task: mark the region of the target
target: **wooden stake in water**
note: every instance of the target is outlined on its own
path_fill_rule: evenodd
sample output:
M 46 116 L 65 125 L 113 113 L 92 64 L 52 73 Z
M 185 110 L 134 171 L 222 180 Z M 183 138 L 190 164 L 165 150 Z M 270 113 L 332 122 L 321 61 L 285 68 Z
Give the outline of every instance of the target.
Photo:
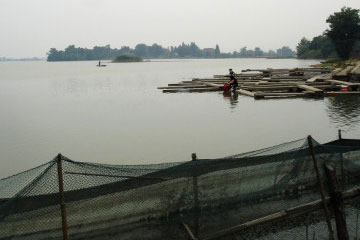
M 342 139 L 341 133 L 341 129 L 339 129 L 338 132 L 338 138 L 339 140 Z

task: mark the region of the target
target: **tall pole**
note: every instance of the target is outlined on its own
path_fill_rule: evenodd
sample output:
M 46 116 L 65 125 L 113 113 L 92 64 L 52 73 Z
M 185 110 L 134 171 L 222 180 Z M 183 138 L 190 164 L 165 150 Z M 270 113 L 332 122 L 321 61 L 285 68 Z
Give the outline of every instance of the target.
M 62 220 L 62 224 L 63 240 L 68 240 L 67 226 L 66 219 L 66 209 L 64 199 L 64 190 L 63 179 L 62 160 L 62 155 L 59 153 L 57 157 L 57 161 L 58 179 L 60 204 Z
M 329 233 L 329 239 L 332 240 L 334 239 L 334 235 L 331 223 L 330 216 L 325 197 L 319 171 L 316 160 L 311 136 L 310 135 L 306 138 L 308 139 L 308 143 L 311 156 L 312 156 L 313 163 L 316 174 L 317 179 L 323 205 L 325 215 Z
M 197 237 L 199 234 L 199 197 L 198 184 L 198 180 L 196 175 L 193 175 L 193 186 L 194 204 L 194 224 L 195 236 Z M 197 157 L 196 153 L 192 153 L 191 158 L 192 156 L 192 161 L 197 161 Z

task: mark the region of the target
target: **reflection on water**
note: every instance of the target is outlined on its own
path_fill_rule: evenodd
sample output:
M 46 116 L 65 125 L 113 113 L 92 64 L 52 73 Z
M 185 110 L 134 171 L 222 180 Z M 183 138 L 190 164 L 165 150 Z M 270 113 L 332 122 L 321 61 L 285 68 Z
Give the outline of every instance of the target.
M 346 125 L 353 128 L 343 136 L 347 138 L 360 138 L 360 125 L 356 125 L 359 113 L 357 96 L 334 99 L 316 99 L 310 98 L 253 100 L 253 98 L 232 93 L 212 92 L 195 94 L 191 93 L 164 94 L 157 87 L 194 78 L 211 77 L 215 74 L 226 73 L 231 66 L 239 73 L 241 69 L 254 68 L 282 68 L 305 67 L 319 62 L 311 60 L 281 59 L 190 59 L 192 60 L 135 63 L 127 64 L 110 64 L 105 68 L 95 68 L 96 62 L 22 62 L 0 63 L 0 159 L 1 163 L 0 178 L 41 164 L 53 158 L 59 152 L 75 160 L 81 161 L 120 164 L 140 164 L 190 160 L 190 154 L 196 152 L 200 158 L 216 158 L 258 149 L 301 138 L 311 133 L 320 143 L 333 140 L 339 127 Z
M 329 118 L 332 123 L 336 124 L 336 126 L 345 130 L 349 130 L 357 125 L 359 121 L 360 111 L 360 97 L 355 95 L 351 96 L 350 95 L 346 96 L 342 96 L 330 97 L 325 100 L 326 105 L 327 109 L 326 110 L 328 114 Z
M 71 78 L 67 79 L 60 79 L 53 81 L 49 81 L 50 89 L 54 95 L 84 95 L 96 93 L 99 94 L 104 93 L 104 94 L 112 92 L 115 88 L 114 84 L 111 80 L 107 79 L 102 79 L 100 80 L 96 79 L 92 79 L 85 81 L 79 78 Z
M 230 108 L 235 108 L 238 102 L 238 94 L 237 92 L 229 91 L 224 91 L 223 94 L 224 99 L 230 102 Z

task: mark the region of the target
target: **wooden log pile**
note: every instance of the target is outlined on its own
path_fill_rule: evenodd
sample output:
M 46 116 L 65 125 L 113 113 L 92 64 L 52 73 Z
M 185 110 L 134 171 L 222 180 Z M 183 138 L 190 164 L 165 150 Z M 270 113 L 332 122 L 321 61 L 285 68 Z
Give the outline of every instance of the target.
M 343 94 L 360 94 L 360 83 L 354 83 L 332 79 L 333 75 L 331 69 L 327 68 L 297 68 L 293 69 L 247 69 L 236 75 L 239 85 L 235 92 L 240 94 L 253 97 L 257 99 L 262 98 L 319 97 Z M 215 75 L 211 78 L 195 78 L 191 80 L 168 85 L 167 87 L 158 87 L 165 93 L 190 92 L 201 92 L 222 91 L 225 83 L 229 82 L 229 75 Z

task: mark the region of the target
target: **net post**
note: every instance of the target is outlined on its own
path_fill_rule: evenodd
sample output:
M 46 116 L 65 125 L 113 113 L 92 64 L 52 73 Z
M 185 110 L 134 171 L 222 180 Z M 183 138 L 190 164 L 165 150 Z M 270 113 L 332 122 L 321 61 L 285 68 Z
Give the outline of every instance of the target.
M 59 191 L 60 206 L 61 210 L 62 224 L 63 240 L 68 240 L 67 226 L 66 221 L 66 209 L 64 199 L 64 190 L 63 179 L 62 160 L 62 155 L 59 153 L 56 158 L 58 175 Z
M 345 182 L 344 166 L 343 163 L 343 155 L 344 154 L 340 153 L 340 158 L 341 174 L 341 185 L 344 186 Z M 342 138 L 342 133 L 341 129 L 338 129 L 338 139 L 341 140 Z
M 318 183 L 318 185 L 322 201 L 327 224 L 329 233 L 329 239 L 332 240 L 334 239 L 333 229 L 332 228 L 329 211 L 327 205 L 323 188 L 317 163 L 315 156 L 314 150 L 312 142 L 312 137 L 309 135 L 307 138 L 308 142 L 309 150 L 312 158 L 315 171 Z
M 344 187 L 346 182 L 344 170 L 344 160 L 343 153 L 340 153 L 340 163 L 341 179 L 341 183 L 342 187 Z
M 357 210 L 356 222 L 355 231 L 355 239 L 357 240 L 358 238 L 358 223 L 359 215 L 359 211 Z
M 309 233 L 308 235 L 309 223 L 309 216 L 307 216 L 305 224 L 306 224 L 305 235 L 306 233 L 306 240 L 309 240 L 309 235 L 308 237 Z
M 197 174 L 193 174 L 193 182 L 194 206 L 194 226 L 195 224 L 194 230 L 195 236 L 198 236 L 199 232 L 199 201 L 198 197 L 199 193 L 198 186 L 198 179 L 196 175 Z M 192 153 L 191 155 L 192 161 L 197 161 L 197 157 L 196 153 Z
M 336 226 L 338 239 L 345 240 L 349 240 L 349 236 L 346 223 L 343 199 L 341 190 L 337 179 L 335 170 L 333 166 L 326 162 L 324 164 L 324 168 L 327 180 L 327 183 L 331 200 L 332 207 L 334 211 Z

